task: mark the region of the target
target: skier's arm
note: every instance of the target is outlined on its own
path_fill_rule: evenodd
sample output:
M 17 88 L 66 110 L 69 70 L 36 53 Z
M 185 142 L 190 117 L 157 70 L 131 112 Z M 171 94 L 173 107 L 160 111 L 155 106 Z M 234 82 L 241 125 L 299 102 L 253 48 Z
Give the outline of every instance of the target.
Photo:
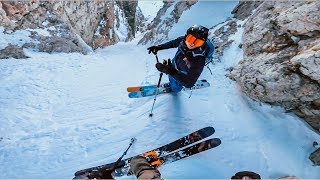
M 179 37 L 173 40 L 163 44 L 159 45 L 158 46 L 162 49 L 164 49 L 175 48 L 179 46 L 180 42 L 184 40 L 184 36 L 180 36 L 182 37 Z
M 205 64 L 205 57 L 201 56 L 200 56 L 193 58 L 193 62 L 190 68 L 187 73 L 179 71 L 179 72 L 172 75 L 172 77 L 184 86 L 188 88 L 191 88 L 196 82 L 201 74 Z
M 181 42 L 182 41 L 184 40 L 184 36 L 183 36 L 176 38 L 176 39 L 163 44 L 158 45 L 154 46 L 152 46 L 146 49 L 149 51 L 149 55 L 152 51 L 153 54 L 157 54 L 158 51 L 161 50 L 167 49 L 174 48 L 178 47 Z

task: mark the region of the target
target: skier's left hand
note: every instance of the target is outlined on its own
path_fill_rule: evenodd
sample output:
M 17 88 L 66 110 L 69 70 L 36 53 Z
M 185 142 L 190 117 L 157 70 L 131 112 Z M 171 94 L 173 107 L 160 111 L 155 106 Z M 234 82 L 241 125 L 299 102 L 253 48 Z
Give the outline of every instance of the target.
M 155 65 L 158 70 L 158 71 L 162 72 L 166 74 L 173 75 L 177 73 L 178 72 L 173 66 L 170 59 L 166 62 L 168 63 L 158 63 Z
M 156 55 L 158 51 L 162 49 L 160 45 L 156 46 L 152 46 L 146 49 L 149 51 L 149 55 L 151 52 Z

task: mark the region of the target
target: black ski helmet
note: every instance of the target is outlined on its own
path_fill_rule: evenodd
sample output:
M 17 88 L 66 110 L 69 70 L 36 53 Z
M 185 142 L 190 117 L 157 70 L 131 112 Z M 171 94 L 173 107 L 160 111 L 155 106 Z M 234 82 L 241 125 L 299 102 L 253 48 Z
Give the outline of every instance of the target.
M 246 176 L 250 178 L 251 179 L 259 179 L 257 180 L 261 179 L 260 175 L 254 172 L 250 171 L 239 171 L 241 172 L 237 172 L 233 177 L 232 175 L 231 179 L 241 179 Z
M 187 31 L 186 35 L 189 35 L 190 34 L 199 39 L 206 40 L 208 37 L 208 33 L 209 29 L 203 26 L 199 25 L 194 25 L 190 27 Z

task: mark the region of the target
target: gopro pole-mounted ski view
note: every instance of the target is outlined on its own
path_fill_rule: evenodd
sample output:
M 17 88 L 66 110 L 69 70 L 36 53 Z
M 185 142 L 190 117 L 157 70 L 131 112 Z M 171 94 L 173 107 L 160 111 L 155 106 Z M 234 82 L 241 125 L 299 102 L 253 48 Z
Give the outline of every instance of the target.
M 203 179 L 320 179 L 320 1 L 266 1 L 230 0 L 226 1 L 184 0 L 129 0 L 125 1 L 93 0 L 0 0 L 0 179 Z

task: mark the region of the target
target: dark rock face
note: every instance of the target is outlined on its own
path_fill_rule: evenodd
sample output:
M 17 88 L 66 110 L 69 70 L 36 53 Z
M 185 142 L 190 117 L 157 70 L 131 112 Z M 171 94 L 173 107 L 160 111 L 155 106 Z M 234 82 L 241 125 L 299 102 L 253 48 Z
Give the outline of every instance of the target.
M 129 27 L 129 32 L 132 38 L 133 36 L 134 38 L 136 26 L 136 8 L 132 8 L 138 6 L 138 2 L 136 1 L 117 1 L 117 3 L 121 9 L 123 9 L 125 17 L 127 18 Z
M 309 158 L 313 163 L 315 165 L 320 166 L 320 148 L 317 149 L 317 150 L 310 154 Z
M 284 107 L 286 110 L 291 111 L 302 117 L 316 130 L 320 132 L 320 110 L 319 106 L 320 92 L 320 5 L 320 1 L 299 1 L 287 2 L 265 1 L 257 8 L 255 13 L 249 18 L 245 25 L 245 31 L 243 37 L 243 42 L 244 58 L 232 71 L 229 76 L 232 79 L 236 80 L 246 94 L 256 100 Z
M 71 31 L 78 35 L 82 38 L 85 43 L 92 47 L 93 43 L 94 34 L 103 13 L 108 11 L 107 5 L 112 5 L 107 1 L 83 1 L 78 0 L 76 1 L 64 1 L 60 2 L 54 1 L 50 4 L 49 9 L 52 9 L 52 13 L 59 17 L 63 23 L 67 24 Z
M 116 23 L 118 19 L 123 19 L 127 22 L 128 34 L 121 35 L 127 37 L 128 40 L 134 37 L 136 28 L 134 28 L 136 19 L 135 15 L 137 7 L 137 1 L 120 1 L 116 3 L 113 1 L 87 1 L 83 0 L 67 1 L 42 1 L 38 0 L 20 1 L 0 1 L 0 26 L 4 26 L 8 30 L 14 31 L 24 29 L 44 29 L 49 31 L 51 35 L 44 38 L 41 34 L 33 33 L 33 38 L 39 39 L 41 45 L 49 42 L 52 44 L 56 44 L 57 47 L 64 41 L 66 43 L 64 47 L 72 52 L 77 52 L 86 53 L 88 49 L 88 45 L 94 49 L 107 46 L 119 42 L 119 37 L 115 32 L 119 27 Z M 63 48 L 50 48 L 42 49 L 45 46 L 35 44 L 34 46 L 39 48 L 40 51 L 45 51 L 64 52 Z M 115 6 L 119 6 L 121 9 L 115 12 Z M 69 45 L 71 47 L 65 47 Z
M 24 54 L 24 53 L 22 48 L 14 45 L 9 44 L 5 49 L 0 50 L 0 59 L 6 59 L 11 58 L 20 59 L 24 59 L 28 57 Z
M 244 20 L 251 15 L 254 10 L 261 4 L 262 4 L 263 1 L 246 1 L 240 0 L 239 4 L 237 5 L 231 13 L 233 14 L 235 18 L 240 20 Z
M 46 38 L 42 41 L 41 42 L 39 46 L 39 49 L 41 49 L 41 51 L 50 53 L 55 52 L 71 53 L 72 52 L 82 52 L 82 50 L 77 44 L 77 42 L 70 41 L 60 37 L 56 37 L 52 38 Z

